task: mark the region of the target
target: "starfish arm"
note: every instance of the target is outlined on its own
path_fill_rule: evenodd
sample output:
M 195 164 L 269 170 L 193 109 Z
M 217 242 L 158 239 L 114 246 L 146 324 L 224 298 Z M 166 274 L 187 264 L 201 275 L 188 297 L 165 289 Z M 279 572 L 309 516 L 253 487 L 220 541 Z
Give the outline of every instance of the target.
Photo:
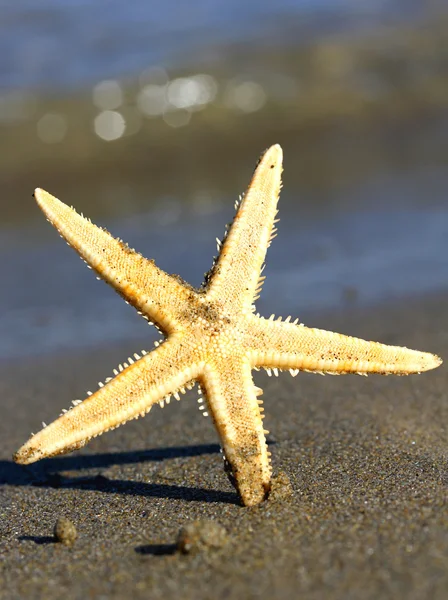
M 229 357 L 218 362 L 207 363 L 202 378 L 202 385 L 210 411 L 222 443 L 226 460 L 231 470 L 231 478 L 239 493 L 243 502 L 247 506 L 255 505 L 262 501 L 269 490 L 271 471 L 260 407 L 261 401 L 257 400 L 257 389 L 253 384 L 250 365 L 247 360 L 242 360 L 235 357 Z
M 250 308 L 261 288 L 262 280 L 260 274 L 271 239 L 275 236 L 274 224 L 281 185 L 282 161 L 282 148 L 278 145 L 274 145 L 265 152 L 256 168 L 252 179 L 221 248 L 219 257 L 211 273 L 207 289 L 208 299 L 218 298 L 222 301 L 230 301 L 240 309 Z
M 59 200 L 43 190 L 35 189 L 35 199 L 51 224 L 57 229 L 60 234 L 96 272 L 131 304 L 147 316 L 148 320 L 157 324 L 167 333 L 173 332 L 178 316 L 184 313 L 188 298 L 195 293 L 193 289 L 158 268 L 152 260 L 148 260 L 130 248 L 120 240 L 113 237 L 107 231 L 96 226 Z
M 357 373 L 362 374 L 374 373 L 403 375 L 421 372 L 436 368 L 443 361 L 437 356 L 429 353 L 412 350 L 404 347 L 391 346 L 318 329 L 314 329 L 285 322 L 274 321 L 253 317 L 251 331 L 254 335 L 250 343 L 252 347 L 251 357 L 254 366 L 335 374 Z
M 189 347 L 173 337 L 153 351 L 132 364 L 95 393 L 63 414 L 53 422 L 44 428 L 21 447 L 13 457 L 15 461 L 21 464 L 28 464 L 44 458 L 73 451 L 85 445 L 89 440 L 130 420 L 146 414 L 154 404 L 160 403 L 173 393 L 179 399 L 179 392 L 185 392 L 184 386 L 197 377 L 200 367 L 193 362 Z

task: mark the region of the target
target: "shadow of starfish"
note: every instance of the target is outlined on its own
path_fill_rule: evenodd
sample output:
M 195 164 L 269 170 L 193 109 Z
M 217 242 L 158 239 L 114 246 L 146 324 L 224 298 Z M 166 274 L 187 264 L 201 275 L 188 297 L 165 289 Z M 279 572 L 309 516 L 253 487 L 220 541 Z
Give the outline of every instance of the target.
M 59 471 L 80 471 L 93 468 L 104 468 L 115 465 L 135 464 L 145 462 L 158 462 L 179 457 L 183 458 L 218 453 L 220 447 L 216 444 L 201 444 L 203 445 L 172 447 L 138 451 L 110 453 L 80 456 L 68 456 L 46 459 L 37 464 L 30 466 L 21 466 L 11 461 L 0 461 L 0 484 L 8 485 L 91 490 L 109 493 L 117 493 L 127 495 L 139 495 L 149 497 L 180 499 L 187 501 L 217 502 L 239 504 L 239 499 L 237 493 L 203 489 L 203 488 L 110 479 L 101 474 L 92 476 L 68 477 L 60 474 Z

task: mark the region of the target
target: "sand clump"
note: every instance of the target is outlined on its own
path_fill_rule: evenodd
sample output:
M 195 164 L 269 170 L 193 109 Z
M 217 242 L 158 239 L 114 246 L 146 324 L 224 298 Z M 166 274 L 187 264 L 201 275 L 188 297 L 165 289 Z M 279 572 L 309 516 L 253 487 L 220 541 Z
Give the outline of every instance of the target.
M 72 521 L 65 517 L 59 517 L 55 524 L 54 531 L 55 540 L 60 543 L 66 546 L 72 546 L 75 542 L 78 536 L 76 528 Z
M 179 531 L 177 542 L 177 548 L 180 553 L 185 554 L 197 554 L 207 552 L 218 549 L 227 544 L 228 540 L 228 534 L 225 528 L 213 520 L 200 519 L 186 525 Z

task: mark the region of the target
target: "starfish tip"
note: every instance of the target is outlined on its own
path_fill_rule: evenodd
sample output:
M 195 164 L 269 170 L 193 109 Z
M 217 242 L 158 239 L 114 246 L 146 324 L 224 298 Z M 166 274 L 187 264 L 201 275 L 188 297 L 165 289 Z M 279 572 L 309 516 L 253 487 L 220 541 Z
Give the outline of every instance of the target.
M 269 156 L 269 158 L 270 158 L 277 162 L 282 162 L 283 157 L 283 153 L 282 148 L 279 144 L 275 144 L 268 148 L 265 153 L 265 157 Z
M 34 191 L 33 196 L 34 198 L 37 202 L 40 207 L 42 207 L 46 202 L 47 201 L 53 197 L 47 192 L 41 188 L 36 188 Z

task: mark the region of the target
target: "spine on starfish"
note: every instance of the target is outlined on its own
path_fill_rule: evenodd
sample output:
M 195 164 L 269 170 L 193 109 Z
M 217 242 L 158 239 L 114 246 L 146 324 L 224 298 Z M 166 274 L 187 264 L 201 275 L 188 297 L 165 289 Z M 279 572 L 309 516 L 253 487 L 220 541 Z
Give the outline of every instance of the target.
M 155 265 L 154 261 L 147 259 L 102 228 L 98 227 L 50 194 L 41 189 L 36 189 L 34 195 L 39 206 L 50 222 L 67 242 L 98 275 L 108 283 L 142 314 L 166 333 L 174 331 L 177 321 L 177 316 L 183 314 L 188 297 L 196 292 L 180 279 L 169 275 Z M 164 307 L 170 305 L 169 316 Z
M 441 359 L 435 355 L 406 348 L 367 341 L 358 338 L 286 322 L 265 319 L 263 328 L 259 328 L 251 343 L 252 347 L 252 360 L 253 366 L 276 370 L 276 368 L 290 370 L 295 374 L 299 370 L 329 374 L 342 374 L 355 373 L 363 375 L 370 373 L 405 375 L 434 369 L 442 363 Z
M 254 385 L 251 374 L 251 366 L 248 360 L 242 362 L 240 356 L 229 356 L 221 361 L 217 359 L 208 362 L 202 375 L 202 380 L 208 398 L 213 398 L 213 404 L 209 407 L 212 417 L 220 436 L 229 470 L 229 474 L 245 505 L 250 506 L 257 504 L 265 498 L 269 490 L 271 476 L 270 453 L 267 448 L 265 436 L 268 432 L 263 426 L 264 413 L 260 397 L 262 390 Z
M 261 289 L 264 278 L 260 277 L 267 249 L 276 231 L 274 226 L 281 185 L 282 161 L 282 148 L 278 145 L 274 145 L 263 154 L 256 168 L 250 184 L 242 199 L 230 228 L 222 244 L 219 257 L 208 278 L 209 283 L 206 289 L 207 299 L 211 301 L 218 297 L 223 301 L 231 302 L 234 307 L 252 313 L 252 305 Z
M 190 350 L 178 344 L 176 339 L 172 339 L 130 365 L 96 392 L 74 406 L 49 425 L 45 425 L 43 429 L 22 446 L 14 456 L 15 461 L 22 464 L 28 464 L 44 458 L 70 452 L 83 446 L 91 439 L 128 421 L 146 415 L 155 404 L 162 404 L 171 394 L 178 398 L 178 392 L 185 392 L 201 371 L 202 366 L 192 362 Z

